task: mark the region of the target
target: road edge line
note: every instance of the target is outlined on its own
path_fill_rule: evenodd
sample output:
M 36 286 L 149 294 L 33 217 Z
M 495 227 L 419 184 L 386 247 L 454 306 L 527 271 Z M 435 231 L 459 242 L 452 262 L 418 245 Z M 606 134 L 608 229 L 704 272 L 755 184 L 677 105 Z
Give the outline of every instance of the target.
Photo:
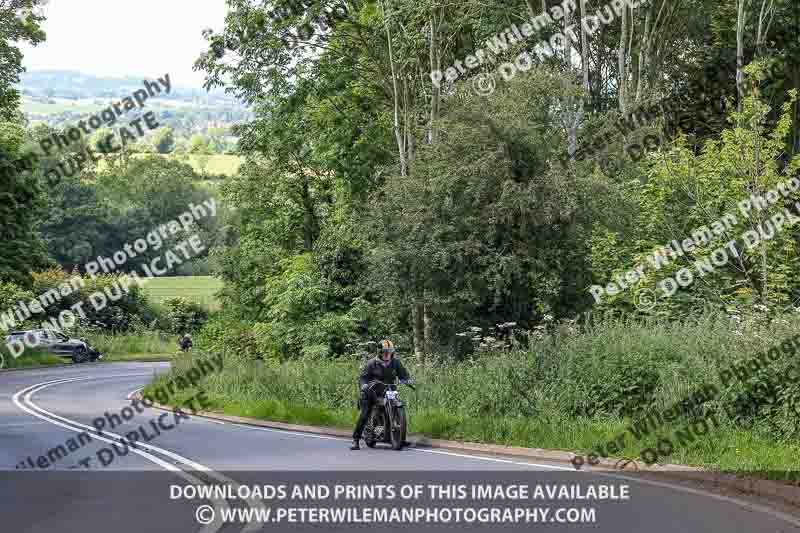
M 669 478 L 677 483 L 681 481 L 708 484 L 712 487 L 733 490 L 743 495 L 757 496 L 779 501 L 786 505 L 800 508 L 800 488 L 768 480 L 738 476 L 731 474 L 709 472 L 701 468 L 682 465 L 659 465 L 645 469 L 627 470 L 614 467 L 618 462 L 606 459 L 600 459 L 600 463 L 590 470 L 600 473 L 612 471 L 619 474 L 656 475 Z M 434 439 L 412 434 L 408 437 L 412 444 L 411 448 L 449 450 L 512 457 L 571 464 L 571 458 L 578 454 L 562 451 Z M 353 436 L 349 431 L 331 427 L 303 425 L 256 419 L 205 411 L 196 411 L 193 416 L 238 424 L 316 435 L 322 435 L 349 439 Z M 153 407 L 171 412 L 172 408 L 154 402 Z M 141 391 L 130 396 L 142 399 Z M 648 477 L 642 477 L 642 481 L 654 481 Z

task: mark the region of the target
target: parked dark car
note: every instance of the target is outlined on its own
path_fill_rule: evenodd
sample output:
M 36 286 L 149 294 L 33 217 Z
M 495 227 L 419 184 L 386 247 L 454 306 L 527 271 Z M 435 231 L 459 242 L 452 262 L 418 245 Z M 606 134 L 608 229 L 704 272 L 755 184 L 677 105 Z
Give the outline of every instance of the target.
M 91 346 L 88 340 L 84 338 L 77 339 L 71 338 L 60 332 L 52 330 L 42 329 L 38 330 L 12 331 L 5 339 L 6 345 L 14 341 L 25 342 L 26 337 L 30 342 L 27 344 L 34 344 L 60 357 L 70 358 L 76 363 L 81 363 L 89 361 L 95 361 L 102 358 L 102 353 Z

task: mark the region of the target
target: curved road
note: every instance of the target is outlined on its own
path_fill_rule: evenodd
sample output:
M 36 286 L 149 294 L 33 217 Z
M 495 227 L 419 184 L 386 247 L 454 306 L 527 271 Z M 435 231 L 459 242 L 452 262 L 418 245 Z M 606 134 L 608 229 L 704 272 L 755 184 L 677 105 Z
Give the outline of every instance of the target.
M 383 449 L 349 451 L 347 440 L 220 422 L 135 406 L 127 399 L 130 393 L 144 386 L 156 372 L 167 371 L 167 363 L 107 363 L 0 373 L 0 515 L 5 531 L 125 532 L 130 531 L 238 531 L 351 530 L 364 524 L 341 524 L 319 515 L 290 515 L 288 510 L 277 520 L 278 508 L 384 506 L 397 508 L 443 506 L 478 509 L 490 506 L 528 509 L 527 524 L 519 517 L 510 521 L 509 515 L 473 514 L 458 520 L 441 513 L 438 524 L 420 518 L 413 524 L 395 522 L 377 530 L 432 531 L 530 529 L 538 526 L 561 532 L 589 528 L 612 532 L 740 531 L 767 532 L 800 531 L 800 517 L 788 510 L 656 481 L 609 474 L 573 471 L 570 466 L 416 449 L 399 452 Z M 503 501 L 460 499 L 454 485 L 495 485 L 503 483 L 578 487 L 579 493 L 605 486 L 612 496 L 604 500 L 567 499 L 555 500 L 516 499 L 510 490 Z M 268 495 L 248 499 L 248 492 L 284 484 L 289 489 L 300 483 L 342 488 L 338 500 L 310 499 L 278 503 Z M 354 492 L 364 485 L 393 485 L 438 490 L 436 502 L 401 500 L 397 494 L 345 492 L 347 483 Z M 234 493 L 208 494 L 206 498 L 180 491 L 191 485 L 230 490 Z M 140 444 L 132 448 L 118 438 L 135 432 Z M 103 435 L 97 434 L 98 417 L 103 420 Z M 235 520 L 220 517 L 241 511 Z M 629 498 L 616 499 L 626 489 Z

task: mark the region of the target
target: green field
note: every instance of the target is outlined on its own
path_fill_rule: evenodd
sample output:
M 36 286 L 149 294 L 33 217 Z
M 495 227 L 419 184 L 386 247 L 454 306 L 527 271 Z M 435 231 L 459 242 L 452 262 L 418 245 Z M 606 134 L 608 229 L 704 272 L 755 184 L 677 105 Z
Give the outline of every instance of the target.
M 218 154 L 203 156 L 195 154 L 190 154 L 185 161 L 188 164 L 200 175 L 217 175 L 232 176 L 238 173 L 242 160 L 238 155 Z M 173 155 L 155 154 L 135 154 L 134 157 L 140 157 L 155 156 L 181 159 Z M 98 170 L 105 170 L 104 161 L 101 159 L 98 164 Z
M 84 113 L 91 113 L 99 111 L 103 107 L 97 104 L 79 103 L 45 103 L 36 101 L 23 97 L 22 101 L 24 112 L 29 113 L 47 115 L 57 115 L 65 112 Z
M 189 163 L 198 174 L 233 176 L 237 174 L 241 163 L 241 159 L 238 155 L 217 154 L 206 156 L 200 156 L 192 153 L 189 157 Z
M 219 308 L 219 303 L 214 294 L 223 287 L 222 281 L 210 276 L 186 276 L 184 277 L 158 277 L 147 281 L 144 290 L 147 295 L 153 302 L 160 303 L 169 298 L 182 297 L 188 300 L 202 305 L 211 311 Z
M 93 113 L 106 109 L 111 102 L 106 102 L 105 104 L 73 101 L 45 102 L 31 98 L 27 96 L 22 96 L 22 112 L 46 115 L 58 115 L 65 112 L 88 113 Z M 147 107 L 154 112 L 159 114 L 165 111 L 173 113 L 187 109 L 186 107 L 179 107 L 168 105 L 160 105 L 156 102 L 150 102 Z M 196 105 L 192 105 L 190 109 L 196 112 L 218 111 L 220 108 L 212 106 Z

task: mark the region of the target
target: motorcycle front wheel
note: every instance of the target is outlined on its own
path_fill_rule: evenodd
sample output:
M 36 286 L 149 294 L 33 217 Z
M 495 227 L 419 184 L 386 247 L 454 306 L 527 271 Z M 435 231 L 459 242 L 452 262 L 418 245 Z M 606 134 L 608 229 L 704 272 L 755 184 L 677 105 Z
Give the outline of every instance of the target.
M 396 407 L 392 418 L 391 429 L 391 442 L 393 450 L 401 450 L 405 440 L 406 432 L 406 418 L 404 410 L 402 407 Z

